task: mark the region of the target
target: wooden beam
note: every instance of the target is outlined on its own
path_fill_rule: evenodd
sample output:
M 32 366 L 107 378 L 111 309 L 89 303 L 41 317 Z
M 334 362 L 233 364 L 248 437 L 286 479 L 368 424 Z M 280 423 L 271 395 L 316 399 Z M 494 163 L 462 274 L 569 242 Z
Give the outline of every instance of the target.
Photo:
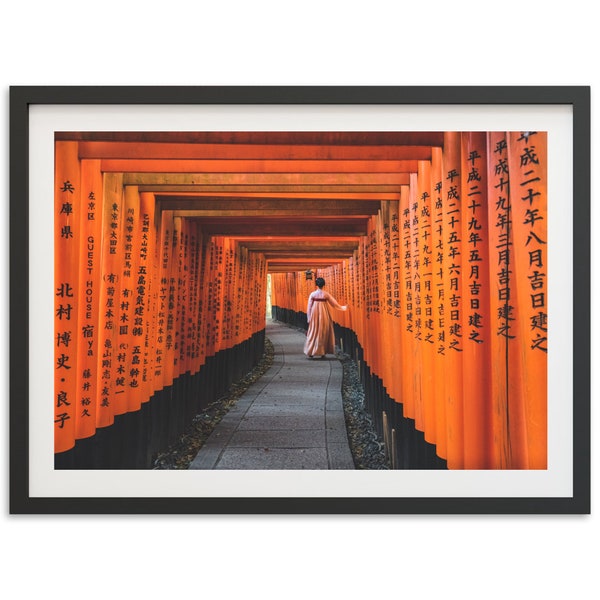
M 431 146 L 439 146 L 442 144 L 395 145 L 391 144 L 373 145 L 363 143 L 352 145 L 338 145 L 317 143 L 308 144 L 217 144 L 134 142 L 83 141 L 79 143 L 79 158 L 112 159 L 198 159 L 205 160 L 242 159 L 265 160 L 271 159 L 280 160 L 294 160 L 298 159 L 313 160 L 331 159 L 340 160 L 431 160 Z M 403 139 L 399 134 L 398 139 Z
M 304 235 L 309 236 L 345 237 L 351 235 L 364 236 L 367 231 L 367 220 L 353 221 L 347 221 L 343 223 L 323 220 L 307 222 L 283 222 L 274 221 L 269 223 L 250 221 L 246 220 L 240 221 L 229 220 L 224 223 L 214 223 L 210 221 L 202 221 L 201 226 L 203 232 L 207 235 L 220 235 L 235 237 L 249 233 L 267 236 L 279 234 L 288 234 L 294 236 Z
M 308 214 L 327 214 L 332 210 L 337 214 L 362 214 L 366 215 L 377 214 L 379 204 L 369 201 L 353 201 L 311 200 L 273 199 L 268 198 L 262 199 L 228 198 L 216 200 L 212 198 L 199 199 L 192 197 L 185 199 L 179 198 L 172 200 L 159 199 L 156 203 L 157 210 L 196 211 L 199 216 L 202 211 L 238 210 L 257 211 L 276 210 L 282 212 L 303 210 Z
M 286 257 L 277 258 L 273 258 L 268 261 L 272 265 L 288 266 L 292 264 L 304 265 L 308 265 L 312 266 L 330 264 L 333 262 L 338 263 L 346 259 L 346 258 L 334 260 L 317 255 L 311 255 L 307 254 L 300 258 L 296 257 L 284 258 Z
M 421 131 L 269 131 L 121 131 L 89 131 L 79 132 L 68 131 L 55 133 L 55 140 L 74 140 L 102 142 L 126 142 L 138 144 L 143 143 L 216 144 L 258 144 L 287 145 L 292 144 L 363 145 L 416 145 L 443 146 L 443 132 Z
M 339 173 L 305 173 L 301 172 L 291 173 L 167 173 L 144 173 L 125 173 L 123 177 L 124 185 L 153 186 L 241 186 L 308 186 L 312 185 L 325 186 L 393 186 L 408 185 L 411 177 L 406 173 L 355 173 L 351 172 Z
M 271 259 L 267 261 L 269 270 L 278 268 L 282 271 L 290 272 L 288 271 L 298 270 L 305 271 L 309 268 L 330 266 L 334 264 L 341 264 L 345 259 L 324 259 L 321 257 L 310 257 L 308 256 L 301 260 L 295 259 Z
M 156 185 L 139 185 L 139 191 L 159 194 L 167 192 L 174 192 L 178 194 L 186 192 L 194 193 L 199 192 L 204 192 L 208 194 L 220 194 L 226 192 L 236 195 L 250 193 L 258 193 L 262 195 L 269 193 L 278 195 L 290 193 L 302 194 L 311 193 L 318 194 L 335 193 L 339 194 L 350 193 L 360 196 L 361 194 L 374 193 L 393 194 L 398 199 L 400 192 L 400 185 L 408 185 L 408 182 L 397 185 L 261 185 Z M 406 175 L 408 181 L 409 176 Z
M 306 245 L 290 244 L 286 246 L 263 244 L 251 244 L 241 243 L 240 245 L 252 251 L 264 253 L 266 255 L 274 256 L 274 255 L 291 257 L 292 256 L 303 255 L 308 253 L 324 255 L 343 255 L 352 254 L 358 247 L 358 243 L 337 246 L 329 245 L 324 245 L 315 239 L 313 242 L 307 242 Z
M 352 252 L 346 253 L 338 252 L 338 253 L 315 250 L 313 253 L 290 253 L 286 254 L 280 253 L 275 253 L 259 252 L 259 254 L 263 254 L 267 261 L 271 260 L 278 261 L 289 259 L 296 260 L 302 260 L 305 264 L 308 260 L 309 264 L 313 260 L 317 258 L 320 260 L 329 262 L 334 261 L 342 261 L 352 256 Z
M 135 173 L 282 173 L 292 172 L 313 173 L 406 173 L 417 172 L 418 160 L 332 160 L 328 159 L 318 160 L 235 160 L 157 159 L 103 159 L 101 163 L 101 171 L 106 172 Z
M 200 199 L 204 198 L 216 200 L 224 200 L 229 199 L 243 201 L 247 199 L 263 199 L 286 200 L 293 199 L 298 201 L 309 200 L 348 200 L 369 201 L 400 200 L 401 187 L 400 190 L 393 193 L 374 193 L 366 192 L 356 193 L 348 192 L 344 193 L 336 192 L 306 193 L 292 192 L 288 192 L 284 194 L 268 192 L 252 192 L 241 195 L 231 192 L 214 193 L 197 190 L 186 192 L 175 191 L 171 192 L 160 192 L 156 193 L 156 200 L 163 200 L 174 201 L 178 199 L 187 200 L 194 198 Z
M 328 266 L 334 264 L 339 264 L 348 258 L 347 257 L 339 259 L 328 258 L 324 258 L 320 256 L 311 256 L 307 255 L 301 259 L 295 258 L 278 258 L 267 260 L 269 268 L 282 267 L 289 271 L 290 270 L 295 267 L 301 270 L 305 270 L 309 267 Z
M 267 261 L 267 270 L 272 273 L 277 272 L 303 272 L 310 268 L 324 268 L 343 263 L 343 260 L 321 260 L 317 258 L 309 258 L 307 260 L 301 261 L 295 260 L 285 261 L 277 261 L 275 260 Z
M 263 235 L 233 235 L 228 237 L 237 242 L 245 244 L 255 242 L 275 242 L 286 243 L 305 242 L 310 239 L 322 240 L 322 236 L 290 235 L 280 235 L 267 236 Z M 335 241 L 334 240 L 330 240 L 332 244 L 342 242 L 358 243 L 361 236 L 351 235 L 336 237 Z
M 248 219 L 264 216 L 281 217 L 299 217 L 306 216 L 307 212 L 300 206 L 295 209 L 290 209 L 283 211 L 279 209 L 264 209 L 252 210 L 241 207 L 237 209 L 207 210 L 181 210 L 173 211 L 175 216 L 193 218 L 224 217 L 235 218 L 244 217 Z M 313 218 L 321 216 L 368 216 L 372 213 L 356 209 L 349 210 L 339 209 L 323 210 L 321 214 L 316 212 L 312 213 Z

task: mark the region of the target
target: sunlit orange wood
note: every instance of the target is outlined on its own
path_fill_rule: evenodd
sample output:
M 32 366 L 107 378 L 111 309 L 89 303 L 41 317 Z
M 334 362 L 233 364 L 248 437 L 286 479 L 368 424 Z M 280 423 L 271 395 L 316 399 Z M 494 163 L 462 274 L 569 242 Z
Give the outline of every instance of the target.
M 171 202 L 187 199 L 191 200 L 196 199 L 225 201 L 236 200 L 242 201 L 251 200 L 279 200 L 283 201 L 291 199 L 298 201 L 321 201 L 325 203 L 330 200 L 351 201 L 364 201 L 375 202 L 398 199 L 399 195 L 398 191 L 382 193 L 364 191 L 358 192 L 343 192 L 339 191 L 321 192 L 293 192 L 279 193 L 266 190 L 258 192 L 247 192 L 242 196 L 234 192 L 222 192 L 218 194 L 203 191 L 199 189 L 192 191 L 161 191 L 157 196 L 160 201 Z
M 379 373 L 388 394 L 390 393 L 390 388 L 393 376 L 392 358 L 394 345 L 393 332 L 391 324 L 392 278 L 391 238 L 390 223 L 390 207 L 388 203 L 382 203 L 380 213 L 378 234 L 380 239 L 379 248 L 379 307 L 381 342 L 379 361 Z
M 270 159 L 285 160 L 305 159 L 310 160 L 410 160 L 429 159 L 431 155 L 431 146 L 367 145 L 337 145 L 317 144 L 313 145 L 289 144 L 268 145 L 264 144 L 189 144 L 148 142 L 144 143 L 130 142 L 82 141 L 79 147 L 79 158 L 126 159 L 200 159 L 204 160 L 243 159 L 266 160 Z
M 460 133 L 448 132 L 445 136 L 443 156 L 442 187 L 442 200 L 444 205 L 443 226 L 444 248 L 444 328 L 446 339 L 445 362 L 446 376 L 446 420 L 447 426 L 448 468 L 461 470 L 464 466 L 464 423 L 462 361 L 465 340 L 462 325 L 463 300 L 461 296 L 463 271 L 462 214 L 464 203 L 461 187 L 461 140 Z
M 187 309 L 187 278 L 185 224 L 183 219 L 174 216 L 173 223 L 173 260 L 170 290 L 170 296 L 174 305 L 170 317 L 172 332 L 173 380 L 185 372 L 184 364 L 185 350 L 185 342 L 182 334 L 184 315 Z
M 141 371 L 140 380 L 140 385 L 134 392 L 139 398 L 142 403 L 148 402 L 156 389 L 154 368 L 155 364 L 155 333 L 157 308 L 156 304 L 158 281 L 157 273 L 158 263 L 156 255 L 157 233 L 155 222 L 155 200 L 153 194 L 143 193 L 140 197 L 140 218 L 138 222 L 138 236 L 141 241 L 135 293 L 136 312 L 141 313 L 142 321 L 142 330 L 139 339 L 141 353 L 131 362 Z
M 415 402 L 413 374 L 414 366 L 413 350 L 415 330 L 415 311 L 413 287 L 412 258 L 411 203 L 414 204 L 413 186 L 402 186 L 401 191 L 401 199 L 399 204 L 400 216 L 400 240 L 401 268 L 400 273 L 401 287 L 402 325 L 401 342 L 402 350 L 401 367 L 401 384 L 402 394 L 401 399 L 404 409 L 404 417 L 415 420 Z
M 123 198 L 122 176 L 118 174 L 104 175 L 103 193 L 102 242 L 102 278 L 100 292 L 99 350 L 101 361 L 97 374 L 99 392 L 97 418 L 97 427 L 106 427 L 113 424 L 115 414 L 126 412 L 126 403 L 124 397 L 116 398 L 115 380 L 118 375 L 116 332 L 118 325 L 118 303 L 122 274 L 122 262 Z
M 390 341 L 389 355 L 386 357 L 389 364 L 388 379 L 389 377 L 388 388 L 390 396 L 397 402 L 402 402 L 402 361 L 403 357 L 401 309 L 402 305 L 401 295 L 402 291 L 401 268 L 401 254 L 400 203 L 392 200 L 388 206 L 390 237 L 390 265 L 391 269 L 389 281 L 390 288 L 388 294 L 388 322 Z
M 178 373 L 178 353 L 176 353 L 176 318 L 178 282 L 178 261 L 180 229 L 180 220 L 176 218 L 171 213 L 165 218 L 165 235 L 163 241 L 163 248 L 162 265 L 165 271 L 161 274 L 160 289 L 161 297 L 165 300 L 164 315 L 164 330 L 165 342 L 164 351 L 163 382 L 165 386 L 171 386 Z
M 433 273 L 434 269 L 434 255 L 432 227 L 432 208 L 431 165 L 430 161 L 419 161 L 417 179 L 418 222 L 416 226 L 419 239 L 419 278 L 420 314 L 421 326 L 419 343 L 421 359 L 420 386 L 421 401 L 423 406 L 423 430 L 425 440 L 433 445 L 437 442 L 436 414 L 437 410 L 434 391 L 434 355 L 436 346 L 433 309 L 434 303 Z
M 165 211 L 160 216 L 160 232 L 157 238 L 156 252 L 157 264 L 157 271 L 155 275 L 156 285 L 154 289 L 156 293 L 154 318 L 155 322 L 153 334 L 154 376 L 157 392 L 170 384 L 169 376 L 172 371 L 172 365 L 168 365 L 167 350 L 167 343 L 168 297 L 169 289 L 172 234 L 172 213 Z
M 199 227 L 197 223 L 191 222 L 190 225 L 192 229 L 192 238 L 193 274 L 191 292 L 193 299 L 190 328 L 193 341 L 193 345 L 191 369 L 192 374 L 196 374 L 199 370 L 201 366 L 203 358 L 201 352 L 201 334 L 202 330 L 201 325 L 201 305 L 202 287 L 204 283 L 201 278 L 202 272 L 202 235 Z
M 462 226 L 463 253 L 462 294 L 463 302 L 462 325 L 464 335 L 463 348 L 464 435 L 465 469 L 483 469 L 492 467 L 491 404 L 490 400 L 491 388 L 491 345 L 490 282 L 487 266 L 489 262 L 487 160 L 487 142 L 485 133 L 463 133 L 461 137 L 462 148 L 461 152 Z
M 135 357 L 139 357 L 138 349 L 140 334 L 140 329 L 143 325 L 142 317 L 136 313 L 135 291 L 138 274 L 141 246 L 141 240 L 138 236 L 140 213 L 140 198 L 137 188 L 133 186 L 127 186 L 124 192 L 122 248 L 122 269 L 120 293 L 117 311 L 118 318 L 117 333 L 117 353 L 118 373 L 116 384 L 116 393 L 124 399 L 123 405 L 127 412 L 138 411 L 141 406 L 141 397 L 136 392 L 139 382 L 139 367 L 133 362 Z
M 377 184 L 363 183 L 310 183 L 306 184 L 298 183 L 247 183 L 197 184 L 192 181 L 188 183 L 180 182 L 170 183 L 140 184 L 133 180 L 128 183 L 139 185 L 140 191 L 150 191 L 161 195 L 169 192 L 181 195 L 187 192 L 204 192 L 217 197 L 228 192 L 236 196 L 244 196 L 251 193 L 258 193 L 262 196 L 266 193 L 273 193 L 277 197 L 281 197 L 287 194 L 294 194 L 298 195 L 335 193 L 340 194 L 360 194 L 374 193 L 387 194 L 389 199 L 393 199 L 399 185 L 408 180 L 408 175 L 401 177 L 400 183 Z
M 96 431 L 96 423 L 98 388 L 97 372 L 100 364 L 99 342 L 99 319 L 101 274 L 102 200 L 103 196 L 102 185 L 102 174 L 100 170 L 100 160 L 83 160 L 81 164 L 81 193 L 82 197 L 80 214 L 79 281 L 78 291 L 79 299 L 79 315 L 77 331 L 79 352 L 77 367 L 77 382 L 76 439 L 83 439 L 94 435 Z
M 410 293 L 410 302 L 413 314 L 412 331 L 412 337 L 410 343 L 411 362 L 412 366 L 410 374 L 411 382 L 410 387 L 414 414 L 415 426 L 420 432 L 425 430 L 425 400 L 422 391 L 423 361 L 423 300 L 424 292 L 422 282 L 423 277 L 422 258 L 422 246 L 420 222 L 421 218 L 419 179 L 416 173 L 411 178 L 409 192 L 410 235 L 409 239 L 410 247 L 409 251 Z
M 54 197 L 54 370 L 54 452 L 63 452 L 73 447 L 75 442 L 77 402 L 78 395 L 77 382 L 77 347 L 80 340 L 78 333 L 78 321 L 79 253 L 81 210 L 80 166 L 77 156 L 77 142 L 57 142 L 55 150 Z
M 508 146 L 506 132 L 491 132 L 487 134 L 488 140 L 488 222 L 490 252 L 488 265 L 490 284 L 490 313 L 493 320 L 490 343 L 490 398 L 492 413 L 491 431 L 493 440 L 492 451 L 492 464 L 494 468 L 506 469 L 512 466 L 512 452 L 509 427 L 511 420 L 509 413 L 509 396 L 520 396 L 519 385 L 521 368 L 520 353 L 517 347 L 513 350 L 508 347 L 518 345 L 520 336 L 518 321 L 516 317 L 518 307 L 511 297 L 511 279 L 513 258 L 512 214 L 509 190 Z M 509 368 L 509 356 L 513 359 Z
M 69 449 L 75 441 L 113 423 L 114 415 L 134 410 L 185 373 L 197 373 L 208 357 L 237 345 L 265 327 L 267 270 L 271 275 L 271 302 L 301 314 L 315 283 L 304 276 L 307 269 L 325 277 L 329 291 L 350 310 L 335 315 L 336 322 L 354 332 L 371 375 L 382 379 L 383 386 L 451 468 L 547 468 L 546 346 L 547 342 L 546 135 L 534 132 L 505 134 L 418 132 L 121 132 L 89 133 L 65 132 L 57 147 L 55 180 L 56 238 L 56 286 L 63 301 L 56 304 L 56 370 L 76 372 L 74 387 L 65 376 L 56 389 L 57 422 L 57 448 Z M 86 240 L 97 239 L 98 294 L 87 308 Z M 84 219 L 85 190 L 71 190 L 64 182 L 99 190 L 98 218 L 93 222 Z M 88 356 L 81 328 L 94 324 L 98 337 Z M 72 263 L 59 242 L 72 236 L 80 251 Z M 67 310 L 74 310 L 78 322 L 59 328 Z M 88 421 L 83 399 L 93 398 Z M 66 195 L 81 199 L 69 209 Z M 94 373 L 89 387 L 83 373 Z M 73 358 L 66 350 L 78 346 Z
M 430 187 L 432 196 L 431 201 L 432 244 L 433 251 L 432 266 L 433 271 L 432 284 L 434 331 L 435 338 L 433 366 L 433 393 L 435 400 L 435 426 L 436 432 L 435 439 L 437 456 L 447 459 L 446 391 L 446 381 L 445 354 L 447 347 L 445 325 L 445 304 L 444 281 L 445 248 L 444 239 L 444 205 L 442 197 L 443 161 L 441 149 L 434 148 L 432 152 L 432 160 L 430 172 L 431 182 Z
M 101 169 L 105 172 L 149 173 L 287 173 L 291 172 L 310 173 L 388 173 L 416 172 L 417 167 L 417 160 L 373 160 L 369 161 L 359 160 L 259 160 L 231 160 L 137 159 L 103 159 Z
M 126 142 L 134 144 L 169 143 L 192 144 L 196 145 L 211 144 L 233 145 L 246 144 L 271 144 L 275 145 L 298 144 L 313 144 L 339 146 L 357 145 L 364 146 L 376 146 L 388 144 L 400 146 L 404 145 L 439 146 L 443 141 L 442 133 L 433 131 L 254 131 L 122 131 L 82 132 L 62 131 L 54 133 L 57 140 L 76 140 L 110 142 Z
M 310 186 L 390 186 L 406 184 L 408 180 L 408 174 L 394 172 L 390 173 L 305 173 L 301 172 L 285 173 L 218 173 L 213 172 L 203 173 L 157 173 L 153 172 L 143 173 L 126 172 L 124 176 L 124 185 L 155 186 L 217 186 L 298 186 L 302 188 Z
M 515 256 L 512 288 L 516 291 L 521 329 L 520 346 L 524 368 L 522 375 L 522 413 L 525 445 L 517 467 L 536 469 L 547 469 L 547 364 L 548 342 L 548 291 L 547 287 L 548 267 L 547 190 L 547 132 L 510 132 L 508 139 L 509 162 Z
M 198 353 L 199 351 L 198 363 L 199 367 L 205 364 L 208 353 L 207 345 L 208 343 L 208 295 L 209 279 L 210 275 L 209 268 L 210 244 L 208 239 L 202 236 L 199 251 L 198 278 L 199 278 L 198 295 Z

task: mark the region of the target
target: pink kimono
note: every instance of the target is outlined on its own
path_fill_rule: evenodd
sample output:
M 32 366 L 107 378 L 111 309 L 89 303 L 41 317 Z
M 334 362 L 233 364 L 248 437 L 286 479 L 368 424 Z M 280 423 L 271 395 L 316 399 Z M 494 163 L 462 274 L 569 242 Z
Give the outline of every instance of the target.
M 339 310 L 346 310 L 347 306 L 342 306 L 327 292 L 321 289 L 317 289 L 309 295 L 307 310 L 308 328 L 306 341 L 304 347 L 304 353 L 310 357 L 315 356 L 323 356 L 326 354 L 333 354 L 335 342 L 333 323 L 330 313 L 329 306 Z

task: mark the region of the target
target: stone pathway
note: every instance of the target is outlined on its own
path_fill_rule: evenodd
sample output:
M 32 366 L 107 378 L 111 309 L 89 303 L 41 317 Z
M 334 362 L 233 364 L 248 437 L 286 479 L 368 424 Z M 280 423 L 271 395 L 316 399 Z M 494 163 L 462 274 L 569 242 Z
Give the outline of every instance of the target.
M 220 422 L 190 465 L 188 469 L 354 469 L 346 431 L 341 392 L 343 371 L 341 363 L 333 356 L 310 360 L 303 353 L 304 333 L 269 319 L 267 323 L 266 334 L 273 344 L 275 355 L 271 368 L 241 396 L 237 403 Z

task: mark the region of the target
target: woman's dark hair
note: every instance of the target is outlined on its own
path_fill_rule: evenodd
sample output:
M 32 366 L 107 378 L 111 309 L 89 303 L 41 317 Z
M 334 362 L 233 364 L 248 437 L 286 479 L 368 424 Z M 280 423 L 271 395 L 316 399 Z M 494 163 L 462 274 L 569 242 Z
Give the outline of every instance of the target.
M 322 277 L 318 277 L 315 281 L 315 285 L 321 288 L 325 285 L 325 281 Z

